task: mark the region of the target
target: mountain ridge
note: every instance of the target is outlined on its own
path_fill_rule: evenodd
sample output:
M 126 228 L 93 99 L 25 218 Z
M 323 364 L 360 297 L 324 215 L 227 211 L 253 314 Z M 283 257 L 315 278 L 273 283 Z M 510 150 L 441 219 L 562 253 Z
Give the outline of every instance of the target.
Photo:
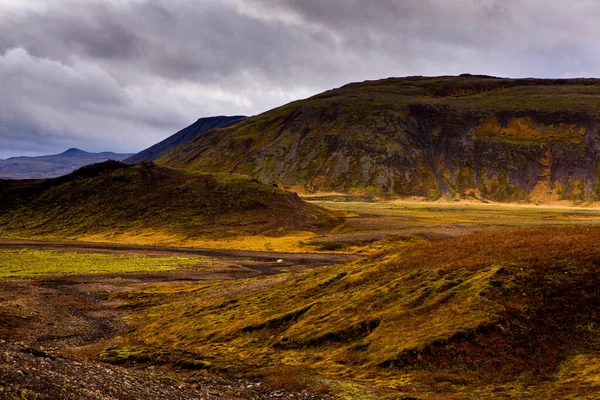
M 127 153 L 104 152 L 92 153 L 81 150 L 77 148 L 70 148 L 59 154 L 36 156 L 23 156 L 11 157 L 5 160 L 0 159 L 0 179 L 37 179 L 54 178 L 68 174 L 83 166 L 105 161 L 110 160 L 120 161 L 132 155 Z
M 501 201 L 594 201 L 600 198 L 600 173 L 596 167 L 600 158 L 600 137 L 597 126 L 600 113 L 600 79 L 513 79 L 471 75 L 462 76 L 392 78 L 354 83 L 285 105 L 248 119 L 234 126 L 202 135 L 158 160 L 161 165 L 200 171 L 245 174 L 269 183 L 274 182 L 308 191 L 332 191 L 370 193 L 403 197 L 417 196 L 427 198 L 473 198 Z
M 215 116 L 209 117 L 201 118 L 189 126 L 168 137 L 148 148 L 124 160 L 124 162 L 132 164 L 139 162 L 150 162 L 155 160 L 173 150 L 177 147 L 185 144 L 207 131 L 213 129 L 222 128 L 227 127 L 242 121 L 247 117 L 243 116 Z

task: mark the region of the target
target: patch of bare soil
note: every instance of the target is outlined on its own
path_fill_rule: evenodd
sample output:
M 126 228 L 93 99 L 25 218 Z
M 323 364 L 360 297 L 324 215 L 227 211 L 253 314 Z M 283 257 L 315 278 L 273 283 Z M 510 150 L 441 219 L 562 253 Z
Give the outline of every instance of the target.
M 232 279 L 256 276 L 256 271 L 231 267 L 220 270 L 212 268 L 207 271 L 179 271 L 155 273 L 141 273 L 57 276 L 46 277 L 38 280 L 30 279 L 19 279 L 0 281 L 0 309 L 12 310 L 22 317 L 20 323 L 13 323 L 8 338 L 27 342 L 32 345 L 59 348 L 64 350 L 87 346 L 112 337 L 119 333 L 126 327 L 120 322 L 125 313 L 122 301 L 111 300 L 111 295 L 123 291 L 142 289 L 155 284 L 179 284 L 190 281 Z
M 357 258 L 357 255 L 345 254 L 264 252 L 252 251 L 170 247 L 113 244 L 57 241 L 39 241 L 0 239 L 0 250 L 32 249 L 102 253 L 111 253 L 154 256 L 201 256 L 214 258 L 224 262 L 230 262 L 242 267 L 254 270 L 264 274 L 274 274 L 300 268 L 306 268 L 330 265 Z

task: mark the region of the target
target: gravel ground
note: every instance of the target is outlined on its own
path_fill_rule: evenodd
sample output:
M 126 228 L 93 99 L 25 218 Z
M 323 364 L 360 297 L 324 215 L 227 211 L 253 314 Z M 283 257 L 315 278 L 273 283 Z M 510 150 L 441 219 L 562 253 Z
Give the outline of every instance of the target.
M 219 376 L 204 371 L 186 374 L 180 374 L 154 367 L 142 369 L 136 368 L 128 368 L 68 358 L 39 348 L 32 348 L 25 345 L 3 342 L 0 346 L 0 399 L 45 399 L 78 400 L 82 399 L 99 400 L 117 399 L 121 400 L 179 399 L 184 400 L 191 399 L 246 399 L 250 400 L 269 399 L 328 400 L 333 398 L 327 395 L 312 394 L 306 391 L 297 393 L 269 389 L 257 381 Z

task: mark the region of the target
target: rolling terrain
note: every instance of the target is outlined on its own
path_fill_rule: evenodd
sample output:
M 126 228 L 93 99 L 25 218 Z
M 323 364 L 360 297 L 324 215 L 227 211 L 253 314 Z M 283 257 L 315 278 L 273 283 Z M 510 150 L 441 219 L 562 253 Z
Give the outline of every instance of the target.
M 227 127 L 242 121 L 247 117 L 241 116 L 218 116 L 214 117 L 201 118 L 191 125 L 170 136 L 162 141 L 142 151 L 125 159 L 125 163 L 133 164 L 141 162 L 151 162 L 165 155 L 179 146 L 187 143 L 208 130 Z
M 306 243 L 306 250 L 335 250 L 364 254 L 363 258 L 342 255 L 265 253 L 75 242 L 6 240 L 0 241 L 0 345 L 4 366 L 0 371 L 4 388 L 17 396 L 51 394 L 60 386 L 90 398 L 101 398 L 102 382 L 109 384 L 115 398 L 128 398 L 132 393 L 175 393 L 182 398 L 243 398 L 476 400 L 533 399 L 594 399 L 599 390 L 600 352 L 596 337 L 600 326 L 598 276 L 598 209 L 435 203 L 393 202 L 319 202 L 347 216 L 346 221 Z M 123 172 L 139 181 L 141 171 L 154 177 L 170 173 L 190 179 L 201 176 L 142 164 L 127 167 L 115 162 L 60 179 L 83 187 L 99 181 L 121 181 Z M 53 191 L 41 196 L 39 185 L 53 181 L 2 181 L 3 199 L 46 199 L 51 204 Z M 172 226 L 180 226 L 177 214 L 166 214 Z M 44 377 L 42 381 L 25 379 L 23 373 Z M 66 219 L 54 234 L 60 236 L 70 220 Z M 35 233 L 24 225 L 21 237 Z M 265 190 L 280 192 L 271 186 L 258 185 Z M 252 183 L 248 178 L 224 177 Z M 16 190 L 20 196 L 3 196 Z
M 122 336 L 120 345 L 106 349 L 101 356 L 104 361 L 122 364 L 137 362 L 160 365 L 176 362 L 181 351 L 214 370 L 278 380 L 285 387 L 318 387 L 324 379 L 333 382 L 330 391 L 348 399 L 594 399 L 599 391 L 600 353 L 598 339 L 600 298 L 597 243 L 600 237 L 599 227 L 506 230 L 433 241 L 406 237 L 372 257 L 347 264 L 259 280 L 186 285 L 177 297 L 167 297 L 171 289 L 154 288 L 116 295 L 146 310 L 129 322 L 134 328 Z
M 306 191 L 331 191 L 399 196 L 416 196 L 429 199 L 445 198 L 471 198 L 507 201 L 547 202 L 565 200 L 573 202 L 594 201 L 600 198 L 600 173 L 597 168 L 600 144 L 598 117 L 600 110 L 600 81 L 593 79 L 554 80 L 532 79 L 506 79 L 483 76 L 464 75 L 459 77 L 421 77 L 395 78 L 351 84 L 271 110 L 228 128 L 209 132 L 159 159 L 160 165 L 197 171 L 245 174 L 269 183 L 274 182 Z
M 59 177 L 70 173 L 77 169 L 86 165 L 112 160 L 121 161 L 131 156 L 131 154 L 122 154 L 109 152 L 95 153 L 89 153 L 75 148 L 71 148 L 60 154 L 35 157 L 14 157 L 4 160 L 0 160 L 0 179 L 38 179 Z
M 159 167 L 146 163 L 131 166 L 114 160 L 81 168 L 68 176 L 40 181 L 0 181 L 0 233 L 5 236 L 27 236 L 63 238 L 107 232 L 111 233 L 154 232 L 190 237 L 230 232 L 255 234 L 273 230 L 316 230 L 336 223 L 337 217 L 331 212 L 304 202 L 296 195 L 243 176 L 196 174 Z

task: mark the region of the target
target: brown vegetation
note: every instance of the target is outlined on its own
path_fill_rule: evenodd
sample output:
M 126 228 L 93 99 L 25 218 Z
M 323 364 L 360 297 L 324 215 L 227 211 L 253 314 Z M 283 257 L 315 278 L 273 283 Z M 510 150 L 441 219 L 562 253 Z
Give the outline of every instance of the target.
M 145 346 L 165 346 L 192 351 L 218 369 L 239 371 L 290 365 L 300 368 L 310 367 L 323 376 L 350 379 L 370 379 L 381 389 L 397 386 L 418 396 L 449 395 L 468 391 L 493 398 L 529 398 L 528 392 L 519 389 L 523 384 L 551 399 L 557 393 L 590 394 L 600 387 L 574 384 L 558 388 L 548 382 L 561 382 L 564 365 L 584 357 L 594 363 L 597 356 L 596 337 L 600 323 L 600 286 L 598 282 L 600 255 L 596 249 L 600 236 L 600 228 L 552 228 L 508 230 L 475 234 L 443 240 L 406 243 L 364 261 L 300 274 L 292 279 L 266 286 L 264 290 L 244 292 L 243 287 L 254 283 L 222 284 L 148 310 L 133 332 L 126 336 Z M 574 374 L 581 380 L 587 372 L 581 371 Z
M 280 229 L 284 231 L 307 230 L 318 230 L 336 223 L 338 219 L 331 213 L 317 206 L 305 203 L 296 195 L 243 176 L 197 174 L 157 167 L 152 164 L 141 164 L 130 166 L 116 162 L 107 162 L 86 167 L 64 177 L 42 181 L 0 181 L 0 231 L 4 236 L 39 237 L 78 237 L 95 234 L 130 234 L 149 231 L 186 238 L 220 234 L 253 234 Z

